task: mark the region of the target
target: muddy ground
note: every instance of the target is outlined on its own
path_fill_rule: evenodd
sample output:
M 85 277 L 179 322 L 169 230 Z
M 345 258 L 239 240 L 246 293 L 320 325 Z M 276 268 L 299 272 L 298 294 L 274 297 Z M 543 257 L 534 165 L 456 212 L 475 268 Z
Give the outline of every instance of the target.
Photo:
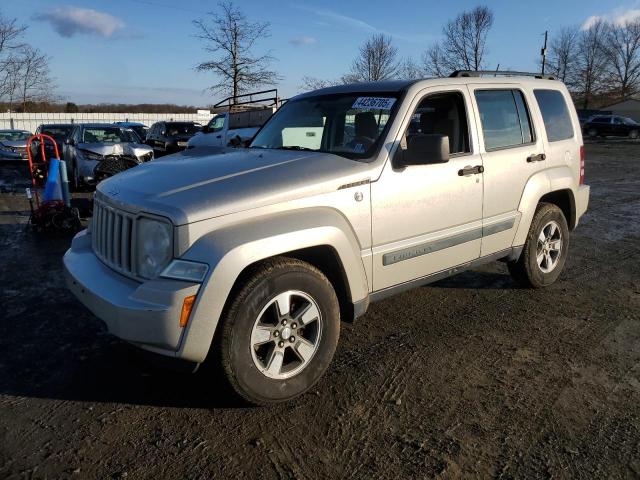
M 0 478 L 336 478 L 518 477 L 633 478 L 640 477 L 640 144 L 613 143 L 587 145 L 587 181 L 593 186 L 589 212 L 573 235 L 566 270 L 554 287 L 537 291 L 516 288 L 502 263 L 489 265 L 373 305 L 367 314 L 353 325 L 344 323 L 337 354 L 329 371 L 312 391 L 293 403 L 269 408 L 240 408 L 223 395 L 211 376 L 164 373 L 146 366 L 122 343 L 106 334 L 101 324 L 63 288 L 60 259 L 69 243 L 69 238 L 39 238 L 23 227 L 25 205 L 9 193 L 1 194 L 0 259 Z

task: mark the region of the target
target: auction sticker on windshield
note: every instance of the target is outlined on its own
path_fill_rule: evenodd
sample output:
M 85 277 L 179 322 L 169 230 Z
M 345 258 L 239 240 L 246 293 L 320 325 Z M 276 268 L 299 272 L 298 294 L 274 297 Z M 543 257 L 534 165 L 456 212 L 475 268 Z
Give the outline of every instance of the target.
M 358 97 L 352 107 L 352 109 L 371 109 L 390 110 L 395 102 L 396 98 L 382 97 Z

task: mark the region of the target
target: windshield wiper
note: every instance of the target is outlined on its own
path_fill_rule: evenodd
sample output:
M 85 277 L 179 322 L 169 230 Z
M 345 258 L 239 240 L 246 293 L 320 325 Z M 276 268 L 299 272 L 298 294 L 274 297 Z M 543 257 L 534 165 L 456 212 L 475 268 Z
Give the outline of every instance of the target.
M 319 150 L 311 149 L 311 148 L 294 145 L 290 146 L 286 146 L 276 147 L 276 149 L 287 150 L 307 151 L 312 151 L 316 152 Z

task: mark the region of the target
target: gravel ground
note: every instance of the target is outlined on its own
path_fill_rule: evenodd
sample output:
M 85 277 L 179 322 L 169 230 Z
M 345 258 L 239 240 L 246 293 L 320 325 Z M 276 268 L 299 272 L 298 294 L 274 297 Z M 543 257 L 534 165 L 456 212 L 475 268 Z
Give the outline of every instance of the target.
M 492 264 L 372 305 L 367 315 L 353 324 L 343 324 L 340 344 L 331 369 L 312 391 L 292 403 L 269 408 L 240 408 L 227 398 L 208 374 L 180 375 L 146 367 L 125 344 L 107 335 L 100 323 L 63 288 L 60 259 L 69 243 L 68 237 L 39 238 L 17 222 L 24 207 L 13 194 L 1 194 L 0 213 L 13 221 L 0 222 L 0 300 L 4 311 L 0 318 L 0 478 L 314 478 L 517 477 L 638 478 L 640 474 L 640 145 L 621 143 L 587 145 L 587 180 L 592 187 L 590 210 L 572 236 L 569 259 L 561 279 L 549 289 L 534 291 L 515 287 L 503 264 Z

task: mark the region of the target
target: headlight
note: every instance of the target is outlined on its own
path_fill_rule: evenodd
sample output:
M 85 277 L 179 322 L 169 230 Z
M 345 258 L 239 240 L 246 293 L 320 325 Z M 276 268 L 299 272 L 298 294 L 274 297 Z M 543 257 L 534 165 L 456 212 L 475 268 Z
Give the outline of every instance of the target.
M 146 218 L 140 218 L 138 221 L 136 234 L 137 238 L 136 252 L 137 264 L 137 272 L 141 277 L 149 279 L 156 278 L 172 259 L 172 226 L 166 222 L 154 220 Z
M 169 264 L 160 275 L 162 277 L 188 281 L 199 282 L 203 281 L 208 269 L 208 265 L 203 263 L 176 259 Z

